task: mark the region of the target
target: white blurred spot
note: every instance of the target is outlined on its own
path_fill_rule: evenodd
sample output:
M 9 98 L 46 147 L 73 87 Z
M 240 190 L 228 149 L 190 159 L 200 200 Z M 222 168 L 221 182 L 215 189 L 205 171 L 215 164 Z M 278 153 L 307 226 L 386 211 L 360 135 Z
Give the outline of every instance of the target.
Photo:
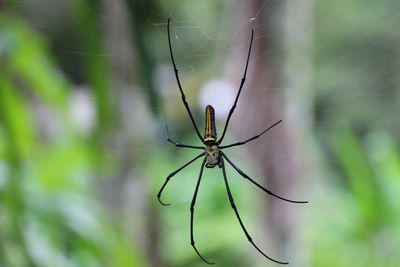
M 214 80 L 204 85 L 200 91 L 199 102 L 199 106 L 204 110 L 207 105 L 213 106 L 215 110 L 215 115 L 217 118 L 225 118 L 234 102 L 236 92 L 233 84 L 227 81 L 221 80 Z
M 73 90 L 71 97 L 71 111 L 70 109 L 72 119 L 80 132 L 86 134 L 90 132 L 94 126 L 96 118 L 95 109 L 92 97 L 90 94 L 88 89 L 84 88 L 83 89 Z

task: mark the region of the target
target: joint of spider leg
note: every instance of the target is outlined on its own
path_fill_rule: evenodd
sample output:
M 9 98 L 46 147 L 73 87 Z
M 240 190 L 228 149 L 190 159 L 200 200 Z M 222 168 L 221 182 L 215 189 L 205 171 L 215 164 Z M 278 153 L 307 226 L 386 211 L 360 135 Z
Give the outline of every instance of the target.
M 253 241 L 251 237 L 248 237 L 248 241 L 250 242 L 254 242 Z

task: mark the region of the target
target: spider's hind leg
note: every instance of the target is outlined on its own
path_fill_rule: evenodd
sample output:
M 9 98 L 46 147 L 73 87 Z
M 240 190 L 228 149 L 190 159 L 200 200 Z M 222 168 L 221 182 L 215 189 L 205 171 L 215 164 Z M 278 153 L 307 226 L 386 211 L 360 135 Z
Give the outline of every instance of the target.
M 268 194 L 273 196 L 279 199 L 289 202 L 293 203 L 297 203 L 301 204 L 308 203 L 308 201 L 305 201 L 291 200 L 278 195 L 272 192 L 259 184 L 251 178 L 238 167 L 224 154 L 226 153 L 221 152 L 222 155 L 235 170 L 244 178 L 248 180 L 262 190 Z
M 168 175 L 164 183 L 159 191 L 157 195 L 157 197 L 161 205 L 165 206 L 169 206 L 170 205 L 169 203 L 165 203 L 161 201 L 161 195 L 165 187 L 171 178 L 172 177 L 179 172 L 184 168 L 192 163 L 199 158 L 205 155 L 203 154 L 205 153 L 201 153 L 191 160 L 180 167 L 179 168 Z
M 214 262 L 211 262 L 207 260 L 200 254 L 195 245 L 193 230 L 193 229 L 194 209 L 197 197 L 197 195 L 203 172 L 205 164 L 206 164 L 206 157 L 203 161 L 202 165 L 201 165 L 199 177 L 197 182 L 194 194 L 192 200 L 190 208 L 191 217 L 190 222 L 190 232 L 191 244 L 194 249 L 200 258 L 206 263 L 212 265 L 210 264 L 214 264 Z
M 242 229 L 248 240 L 263 256 L 274 262 L 281 264 L 288 264 L 288 262 L 284 262 L 276 260 L 270 257 L 260 250 L 255 244 L 252 239 L 252 238 L 245 227 L 242 221 L 237 209 L 232 195 L 230 190 L 229 185 L 227 178 L 223 159 L 221 159 L 222 170 L 225 184 L 228 196 L 232 209 L 233 209 Z

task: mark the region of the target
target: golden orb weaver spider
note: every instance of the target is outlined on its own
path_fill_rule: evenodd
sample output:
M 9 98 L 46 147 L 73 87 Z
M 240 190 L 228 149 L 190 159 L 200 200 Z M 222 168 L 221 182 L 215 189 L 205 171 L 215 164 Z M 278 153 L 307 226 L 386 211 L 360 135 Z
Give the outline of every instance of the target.
M 260 185 L 241 170 L 230 160 L 222 150 L 223 149 L 235 146 L 239 146 L 258 138 L 283 121 L 280 120 L 257 135 L 244 141 L 238 142 L 228 145 L 220 146 L 224 137 L 231 117 L 234 111 L 241 92 L 246 79 L 247 70 L 254 36 L 254 30 L 252 30 L 250 43 L 244 73 L 241 80 L 240 86 L 233 105 L 230 110 L 223 130 L 222 136 L 217 141 L 217 136 L 215 122 L 214 108 L 209 104 L 205 110 L 206 119 L 205 128 L 205 134 L 204 139 L 201 135 L 195 122 L 189 107 L 179 79 L 178 70 L 176 66 L 171 45 L 170 28 L 170 19 L 168 19 L 167 27 L 168 41 L 171 59 L 174 68 L 174 72 L 184 105 L 192 122 L 194 128 L 199 138 L 205 146 L 196 146 L 181 144 L 177 143 L 169 137 L 169 132 L 166 124 L 167 140 L 176 146 L 185 148 L 200 149 L 204 151 L 168 175 L 157 196 L 160 203 L 165 206 L 171 205 L 163 202 L 160 198 L 163 190 L 171 178 L 176 174 L 199 158 L 204 156 L 199 175 L 190 207 L 191 218 L 190 219 L 190 232 L 191 244 L 198 255 L 206 264 L 215 264 L 207 260 L 200 254 L 195 245 L 193 230 L 193 225 L 194 209 L 204 167 L 209 168 L 213 168 L 217 165 L 222 171 L 228 198 L 241 227 L 249 242 L 265 257 L 274 262 L 281 264 L 287 264 L 289 263 L 276 260 L 270 257 L 263 252 L 256 246 L 244 225 L 236 207 L 228 182 L 225 169 L 225 160 L 244 178 L 248 180 L 266 193 L 285 201 L 295 203 L 308 203 L 308 201 L 295 201 L 277 195 Z

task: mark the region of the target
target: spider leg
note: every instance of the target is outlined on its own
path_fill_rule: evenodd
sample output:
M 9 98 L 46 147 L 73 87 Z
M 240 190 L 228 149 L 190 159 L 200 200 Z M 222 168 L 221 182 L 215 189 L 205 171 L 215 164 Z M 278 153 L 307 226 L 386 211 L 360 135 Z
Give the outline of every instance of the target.
M 297 201 L 288 199 L 277 195 L 262 186 L 255 181 L 246 174 L 235 165 L 221 150 L 220 152 L 222 155 L 235 170 L 243 177 L 247 179 L 252 183 L 258 187 L 265 192 L 275 197 L 288 202 L 297 203 L 308 203 L 308 201 Z
M 268 256 L 257 247 L 253 241 L 251 237 L 247 231 L 242 221 L 235 204 L 234 201 L 233 197 L 230 190 L 227 178 L 226 173 L 224 162 L 224 161 L 221 157 L 222 170 L 226 188 L 228 196 L 232 209 L 233 209 L 242 229 L 244 232 L 249 242 L 264 256 L 270 260 L 277 263 L 282 264 L 288 264 L 288 262 L 284 262 L 276 260 Z
M 171 139 L 169 135 L 169 132 L 167 124 L 164 126 L 166 126 L 167 140 L 167 141 L 172 143 L 173 144 L 178 147 L 190 148 L 197 149 L 204 149 L 204 147 L 200 146 L 195 146 L 183 144 L 180 144 Z
M 157 197 L 161 205 L 162 204 L 164 206 L 168 206 L 171 204 L 167 203 L 163 203 L 160 198 L 162 193 L 162 192 L 169 181 L 171 177 L 172 177 L 184 168 L 189 165 L 202 156 L 204 156 L 204 153 L 201 153 L 191 160 L 180 167 L 176 170 L 171 173 L 167 176 L 166 180 L 160 190 L 157 195 Z
M 190 230 L 191 244 L 194 249 L 198 255 L 202 260 L 208 264 L 214 264 L 214 262 L 210 262 L 208 261 L 200 254 L 195 245 L 194 237 L 193 232 L 193 224 L 194 212 L 194 208 L 196 201 L 198 191 L 202 176 L 205 163 L 206 163 L 206 157 L 203 161 L 202 165 L 201 165 L 199 177 L 197 182 L 193 197 L 190 208 L 191 215 L 190 224 Z
M 239 142 L 224 146 L 221 146 L 218 148 L 222 149 L 245 144 L 248 142 L 258 138 L 271 129 L 283 121 L 281 120 L 279 120 L 279 121 L 275 123 L 271 126 L 263 131 L 259 134 L 255 136 L 244 141 Z
M 171 44 L 170 31 L 170 17 L 168 20 L 167 26 L 168 40 L 170 53 L 171 59 L 174 69 L 174 71 L 177 82 L 181 95 L 183 103 L 188 113 L 193 125 L 196 132 L 201 141 L 203 141 L 203 139 L 201 135 L 195 122 L 191 112 L 188 104 L 186 100 L 186 97 L 184 93 L 179 79 L 178 70 L 176 66 L 174 58 Z
M 219 145 L 221 143 L 225 135 L 230 119 L 235 109 L 241 92 L 246 79 L 246 77 L 249 61 L 250 56 L 252 47 L 254 34 L 254 30 L 252 28 L 251 38 L 246 63 L 245 69 L 241 81 L 238 92 L 233 105 L 230 110 L 225 124 L 223 132 L 219 140 L 218 141 Z

